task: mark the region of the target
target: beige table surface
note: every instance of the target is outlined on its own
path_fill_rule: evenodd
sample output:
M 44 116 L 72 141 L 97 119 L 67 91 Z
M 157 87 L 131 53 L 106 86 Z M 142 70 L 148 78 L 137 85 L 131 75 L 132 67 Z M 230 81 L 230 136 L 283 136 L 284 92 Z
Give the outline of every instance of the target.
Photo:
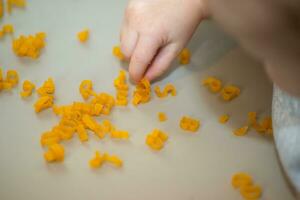
M 260 66 L 251 59 L 241 50 L 211 22 L 207 22 L 201 25 L 189 46 L 194 51 L 191 65 L 184 67 L 179 67 L 154 84 L 163 85 L 171 81 L 177 88 L 179 95 L 162 100 L 155 97 L 150 103 L 137 107 L 115 108 L 109 119 L 121 129 L 128 130 L 131 134 L 130 142 L 119 142 L 108 139 L 101 141 L 92 136 L 87 144 L 81 144 L 77 138 L 65 143 L 66 153 L 65 162 L 58 164 L 46 164 L 42 156 L 44 151 L 39 144 L 39 137 L 42 132 L 49 130 L 59 119 L 49 110 L 35 115 L 32 105 L 36 99 L 36 95 L 23 101 L 19 96 L 20 87 L 10 92 L 0 92 L 0 200 L 81 200 L 85 199 L 92 200 L 151 200 L 156 199 L 169 200 L 215 200 L 220 199 L 237 200 L 242 199 L 239 193 L 233 189 L 230 183 L 231 176 L 236 172 L 243 171 L 250 173 L 257 184 L 261 185 L 264 191 L 262 200 L 289 200 L 293 198 L 280 169 L 272 139 L 265 138 L 252 131 L 246 137 L 234 137 L 232 130 L 243 125 L 248 111 L 258 111 L 263 115 L 270 115 L 272 87 Z M 14 9 L 12 15 L 4 17 L 0 24 L 11 23 L 15 25 L 16 34 L 30 34 L 42 31 L 47 32 L 47 45 L 39 60 L 21 59 L 12 54 L 10 38 L 0 39 L 0 64 L 3 70 L 17 69 L 22 80 L 28 79 L 39 85 L 49 77 L 53 77 L 57 86 L 55 103 L 59 105 L 82 100 L 77 89 L 82 79 L 91 79 L 94 83 L 96 91 L 104 91 L 114 94 L 113 80 L 117 75 L 121 65 L 111 54 L 112 45 L 118 44 L 120 24 L 126 1 L 82 0 L 47 1 L 43 0 L 29 0 L 26 10 Z M 229 103 L 222 102 L 217 96 L 210 93 L 200 85 L 200 80 L 209 75 L 219 76 L 225 82 L 239 85 L 242 90 L 240 97 Z M 96 150 L 104 151 L 121 156 L 124 161 L 124 167 L 120 170 L 107 165 L 98 170 L 91 170 L 87 163 Z M 161 152 L 152 152 L 145 144 L 145 135 L 156 127 L 169 133 L 169 141 Z M 187 133 L 179 129 L 178 123 L 182 115 L 189 115 L 201 120 L 202 126 L 196 134 Z M 76 33 L 86 27 L 91 29 L 91 39 L 85 44 L 80 44 L 76 38 Z M 232 116 L 228 125 L 222 125 L 217 122 L 218 116 L 227 112 Z M 156 116 L 159 111 L 166 112 L 170 119 L 164 123 L 159 123 Z

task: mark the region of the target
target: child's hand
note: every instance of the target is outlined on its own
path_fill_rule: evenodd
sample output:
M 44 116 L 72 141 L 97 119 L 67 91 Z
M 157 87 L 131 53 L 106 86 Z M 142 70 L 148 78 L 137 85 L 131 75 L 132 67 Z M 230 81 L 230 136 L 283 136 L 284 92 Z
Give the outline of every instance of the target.
M 131 77 L 134 81 L 138 81 L 145 76 L 147 79 L 152 80 L 159 76 L 169 67 L 171 63 L 190 39 L 200 21 L 208 15 L 203 0 L 131 0 L 126 10 L 121 33 L 121 49 L 127 59 L 130 59 L 129 70 Z

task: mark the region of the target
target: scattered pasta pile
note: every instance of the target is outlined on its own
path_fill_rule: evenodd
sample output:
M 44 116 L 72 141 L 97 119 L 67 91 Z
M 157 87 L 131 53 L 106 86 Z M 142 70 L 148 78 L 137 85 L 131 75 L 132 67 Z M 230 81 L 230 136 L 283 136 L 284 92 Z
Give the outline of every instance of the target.
M 262 190 L 260 186 L 258 185 L 254 185 L 253 180 L 251 176 L 245 173 L 241 172 L 242 173 L 238 173 L 233 176 L 231 181 L 232 185 L 235 189 L 239 189 L 241 195 L 247 200 L 255 200 L 260 198 L 262 193 Z
M 115 104 L 114 98 L 110 95 L 106 93 L 102 93 L 98 94 L 92 90 L 92 82 L 89 80 L 84 80 L 80 85 L 79 90 L 82 95 L 83 99 L 88 102 L 75 102 L 70 105 L 61 106 L 51 105 L 55 114 L 61 118 L 59 123 L 53 127 L 51 131 L 44 132 L 41 136 L 41 145 L 47 147 L 51 148 L 52 145 L 55 145 L 63 141 L 71 140 L 76 132 L 81 143 L 82 142 L 88 141 L 89 137 L 87 131 L 88 130 L 92 131 L 99 139 L 103 139 L 106 135 L 110 135 L 110 138 L 117 139 L 123 139 L 127 140 L 129 138 L 129 134 L 127 131 L 117 130 L 113 124 L 108 120 L 103 120 L 101 125 L 94 117 L 102 115 L 109 115 L 111 111 Z M 47 83 L 46 81 L 41 89 L 42 93 L 48 93 L 50 91 L 46 89 L 51 87 L 50 93 L 53 94 L 53 85 L 48 86 L 52 79 L 49 79 Z M 45 159 L 48 161 L 58 161 L 57 159 L 51 160 Z M 87 100 L 92 97 L 89 101 Z
M 13 45 L 13 51 L 17 56 L 22 57 L 29 57 L 33 59 L 37 59 L 40 55 L 41 50 L 44 48 L 46 43 L 45 42 L 46 34 L 43 32 L 39 32 L 41 33 L 36 33 L 35 35 L 31 35 L 27 36 L 22 35 L 18 38 L 13 40 L 12 47 Z
M 71 140 L 75 134 L 82 143 L 87 142 L 90 138 L 88 133 L 91 132 L 100 139 L 104 139 L 107 136 L 115 140 L 128 140 L 130 136 L 128 131 L 120 130 L 115 127 L 109 120 L 103 119 L 101 123 L 95 119 L 99 116 L 106 116 L 111 113 L 115 106 L 127 106 L 129 101 L 129 85 L 128 85 L 125 71 L 121 70 L 118 76 L 113 82 L 116 90 L 116 94 L 115 98 L 111 95 L 107 93 L 96 93 L 93 89 L 93 84 L 91 80 L 83 80 L 79 87 L 79 91 L 84 101 L 80 102 L 76 101 L 68 105 L 59 106 L 54 104 L 55 85 L 52 78 L 48 78 L 36 91 L 38 95 L 38 99 L 34 104 L 34 109 L 36 113 L 52 108 L 53 113 L 61 119 L 52 129 L 41 134 L 40 141 L 41 146 L 46 148 L 44 155 L 44 159 L 48 162 L 54 162 L 63 161 L 65 157 L 65 149 L 62 143 Z M 12 41 L 12 49 L 16 56 L 35 59 L 39 58 L 42 50 L 45 46 L 46 33 L 41 32 L 34 35 L 26 36 L 22 35 Z M 262 191 L 259 185 L 254 185 L 251 176 L 245 173 L 236 173 L 232 179 L 232 184 L 234 188 L 239 189 L 242 196 L 246 199 L 258 199 L 261 195 Z M 257 112 L 248 112 L 248 123 L 232 132 L 237 136 L 245 136 L 251 128 L 263 135 L 272 135 L 273 131 L 272 126 L 272 121 L 270 117 L 265 117 L 261 122 L 257 121 Z M 223 86 L 222 81 L 214 77 L 208 77 L 201 83 L 205 86 L 213 93 L 219 93 L 224 101 L 230 101 L 239 96 L 241 91 L 237 86 L 231 85 Z M 136 106 L 142 104 L 149 102 L 151 98 L 151 86 L 149 81 L 144 78 L 137 84 L 133 93 L 132 104 Z M 118 156 L 96 151 L 94 156 L 89 162 L 90 168 L 99 168 L 105 163 L 109 163 L 117 167 L 122 167 L 123 162 Z M 161 150 L 165 145 L 169 137 L 166 133 L 157 129 L 155 129 L 146 136 L 145 144 L 154 150 Z M 1 68 L 0 67 L 0 90 L 10 90 L 18 84 L 20 78 L 16 70 L 8 70 L 4 79 Z M 201 124 L 199 120 L 187 116 L 183 116 L 179 123 L 180 128 L 186 131 L 193 132 L 197 132 Z M 177 91 L 174 85 L 168 83 L 162 91 L 159 86 L 154 86 L 154 91 L 157 97 L 164 98 L 170 94 L 173 96 L 177 96 Z M 22 98 L 30 97 L 36 88 L 35 84 L 28 80 L 24 80 L 20 94 Z M 12 7 L 26 7 L 26 0 L 6 0 L 7 13 L 11 13 Z M 190 63 L 191 53 L 189 49 L 184 48 L 179 55 L 179 60 L 180 64 L 185 65 Z M 0 38 L 9 35 L 13 36 L 14 28 L 11 24 L 5 24 L 0 31 Z M 76 34 L 79 42 L 84 43 L 89 39 L 90 33 L 87 28 Z M 125 61 L 125 57 L 119 46 L 114 46 L 112 53 L 119 61 Z M 165 113 L 159 112 L 157 116 L 160 122 L 167 121 L 168 117 Z M 219 122 L 225 124 L 230 119 L 229 115 L 225 114 L 219 117 Z M 4 5 L 3 0 L 0 0 L 0 19 L 4 13 Z
M 224 101 L 230 101 L 234 99 L 240 95 L 240 90 L 237 86 L 231 85 L 224 86 L 222 90 L 222 84 L 221 80 L 220 80 L 215 77 L 209 77 L 202 81 L 202 84 L 207 87 L 210 91 L 214 93 L 219 93 L 220 91 L 221 96 Z
M 0 91 L 3 90 L 10 90 L 18 84 L 19 80 L 19 76 L 17 72 L 18 71 L 12 70 L 8 70 L 6 74 L 6 78 L 4 78 L 2 73 L 2 69 L 0 67 Z

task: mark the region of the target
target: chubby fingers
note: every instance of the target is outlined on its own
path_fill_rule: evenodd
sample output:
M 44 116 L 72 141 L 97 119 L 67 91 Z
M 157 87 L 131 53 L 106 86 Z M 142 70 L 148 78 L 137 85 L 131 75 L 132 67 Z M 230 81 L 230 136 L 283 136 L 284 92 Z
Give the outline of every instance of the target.
M 154 37 L 147 36 L 143 35 L 139 35 L 136 45 L 132 53 L 129 65 L 129 73 L 132 79 L 136 82 L 140 81 L 144 76 L 149 66 L 155 57 L 158 51 L 161 47 L 162 46 L 162 42 Z
M 170 67 L 172 62 L 176 57 L 178 55 L 181 48 L 179 45 L 172 43 L 170 44 L 169 44 L 160 49 L 158 53 L 153 61 L 149 67 L 145 75 L 146 78 L 151 81 L 160 76 Z
M 127 60 L 128 60 L 131 58 L 133 51 L 135 48 L 137 43 L 138 37 L 138 33 L 135 31 L 129 28 L 125 25 L 124 24 L 121 31 L 120 38 L 121 48 L 122 52 Z

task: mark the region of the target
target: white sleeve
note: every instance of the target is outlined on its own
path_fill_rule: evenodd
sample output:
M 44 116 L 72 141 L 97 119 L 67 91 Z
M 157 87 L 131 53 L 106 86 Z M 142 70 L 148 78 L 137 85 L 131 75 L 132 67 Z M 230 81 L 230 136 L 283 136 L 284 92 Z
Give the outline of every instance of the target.
M 300 98 L 291 97 L 287 94 L 279 89 L 278 87 L 274 86 L 274 90 L 272 112 L 273 120 L 274 136 L 279 158 L 282 164 L 282 166 L 287 176 L 291 182 L 300 199 Z

